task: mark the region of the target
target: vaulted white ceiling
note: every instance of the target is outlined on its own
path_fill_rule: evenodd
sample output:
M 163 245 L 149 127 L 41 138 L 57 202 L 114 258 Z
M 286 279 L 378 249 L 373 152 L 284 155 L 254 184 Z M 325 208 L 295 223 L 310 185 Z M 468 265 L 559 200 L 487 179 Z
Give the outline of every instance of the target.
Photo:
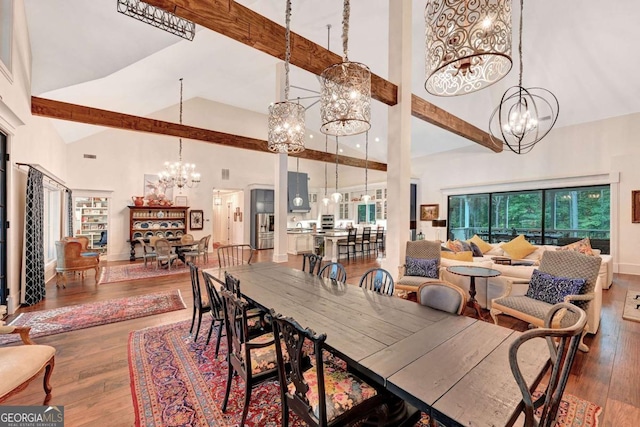
M 126 113 L 144 116 L 177 103 L 179 77 L 185 78 L 185 100 L 200 97 L 266 114 L 267 105 L 275 99 L 275 72 L 277 59 L 199 26 L 194 41 L 190 42 L 118 13 L 115 0 L 25 0 L 33 60 L 32 91 L 34 95 Z M 634 47 L 640 36 L 640 27 L 636 23 L 640 10 L 640 1 L 623 0 L 607 3 L 595 0 L 537 0 L 525 2 L 523 47 L 524 53 L 524 85 L 545 87 L 559 98 L 560 112 L 557 127 L 577 124 L 640 111 L 640 83 L 638 79 L 624 77 L 640 68 L 640 60 Z M 489 88 L 473 94 L 451 98 L 430 96 L 424 89 L 424 0 L 413 0 L 413 92 L 482 129 L 487 129 L 489 116 L 508 87 L 517 84 L 517 29 L 519 2 L 514 3 L 514 67 L 506 78 Z M 388 49 L 388 0 L 352 0 L 349 58 L 369 65 L 374 73 L 387 79 Z M 327 24 L 332 24 L 330 49 L 340 55 L 342 0 L 293 0 L 292 30 L 323 46 L 327 45 Z M 412 157 L 417 157 L 453 149 L 487 150 L 475 144 L 417 119 L 412 120 Z M 371 157 L 381 161 L 386 160 L 387 106 L 372 100 L 373 120 L 371 138 L 380 137 L 381 144 L 371 144 Z M 239 0 L 242 4 L 282 25 L 284 21 L 284 0 Z M 68 143 L 103 129 L 86 125 L 56 121 L 56 127 Z M 316 76 L 292 66 L 291 84 L 318 91 Z M 319 128 L 319 110 L 316 105 L 307 111 L 307 125 L 311 131 Z M 309 92 L 293 89 L 292 96 L 308 96 Z M 315 138 L 316 149 L 324 149 L 319 138 Z M 353 147 L 364 138 L 353 138 Z

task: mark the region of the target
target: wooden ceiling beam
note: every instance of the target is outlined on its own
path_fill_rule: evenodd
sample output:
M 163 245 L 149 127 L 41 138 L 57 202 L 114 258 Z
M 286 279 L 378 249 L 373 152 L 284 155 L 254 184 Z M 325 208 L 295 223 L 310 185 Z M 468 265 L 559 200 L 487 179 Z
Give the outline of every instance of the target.
M 31 110 L 33 115 L 125 130 L 151 133 L 201 141 L 235 148 L 239 148 L 268 153 L 267 142 L 263 140 L 184 125 L 90 107 L 37 97 L 31 97 Z M 338 163 L 342 165 L 365 168 L 365 163 L 369 170 L 387 171 L 387 165 L 383 163 L 345 156 L 338 156 Z M 336 163 L 336 155 L 316 150 L 307 149 L 302 152 L 290 156 L 305 159 L 332 163 Z
M 191 21 L 197 24 L 275 57 L 284 60 L 285 52 L 285 28 L 252 10 L 232 0 L 145 0 L 145 2 Z M 502 151 L 502 146 L 497 147 L 491 141 L 489 134 L 421 98 L 412 94 L 412 115 L 415 117 L 477 143 L 497 152 Z M 343 60 L 340 56 L 313 42 L 291 31 L 291 64 L 306 70 L 318 76 L 328 67 Z M 371 88 L 372 98 L 391 106 L 396 105 L 398 89 L 396 85 L 372 73 Z

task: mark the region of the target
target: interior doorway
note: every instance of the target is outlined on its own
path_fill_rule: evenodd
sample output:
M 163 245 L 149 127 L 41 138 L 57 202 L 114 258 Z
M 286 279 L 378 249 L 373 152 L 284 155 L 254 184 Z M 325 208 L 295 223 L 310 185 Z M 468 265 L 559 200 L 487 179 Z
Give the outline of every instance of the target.
M 214 245 L 240 244 L 246 242 L 245 238 L 244 223 L 245 219 L 244 212 L 244 191 L 235 189 L 213 189 L 213 214 L 212 212 L 213 223 L 212 236 Z

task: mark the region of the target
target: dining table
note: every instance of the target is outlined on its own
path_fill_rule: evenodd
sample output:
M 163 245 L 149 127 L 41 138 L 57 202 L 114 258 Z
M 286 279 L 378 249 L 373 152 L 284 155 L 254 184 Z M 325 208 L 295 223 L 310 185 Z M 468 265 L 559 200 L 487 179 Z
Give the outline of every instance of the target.
M 231 267 L 204 269 L 223 285 L 226 271 L 239 280 L 242 296 L 258 306 L 295 319 L 303 326 L 327 335 L 326 346 L 348 364 L 349 368 L 392 393 L 447 426 L 512 426 L 522 408 L 522 397 L 510 368 L 508 355 L 510 344 L 522 333 L 480 320 L 439 311 L 398 297 L 383 295 L 352 285 L 333 281 L 273 262 L 265 262 Z M 519 362 L 527 383 L 536 386 L 549 364 L 549 353 L 545 339 L 534 339 L 526 342 L 519 352 Z

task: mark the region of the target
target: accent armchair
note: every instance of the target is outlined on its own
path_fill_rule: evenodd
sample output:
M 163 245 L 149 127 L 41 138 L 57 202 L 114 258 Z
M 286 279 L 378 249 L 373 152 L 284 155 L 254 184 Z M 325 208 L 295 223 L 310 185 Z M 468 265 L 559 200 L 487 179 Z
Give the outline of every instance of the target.
M 406 247 L 406 258 L 411 264 L 405 263 L 399 267 L 399 277 L 395 284 L 395 289 L 410 292 L 417 292 L 419 288 L 423 283 L 435 281 L 440 281 L 440 270 L 441 248 L 440 242 L 436 241 L 421 240 L 419 241 L 408 241 Z M 436 261 L 430 262 L 426 260 L 434 260 Z
M 84 279 L 84 271 L 94 269 L 96 282 L 98 280 L 99 268 L 99 257 L 90 255 L 88 256 L 82 253 L 82 246 L 80 242 L 71 240 L 65 241 L 56 241 L 56 253 L 57 257 L 56 272 L 56 285 L 58 288 L 60 279 L 62 278 L 63 288 L 66 288 L 66 272 L 72 272 L 81 271 Z
M 0 347 L 0 390 L 0 402 L 23 389 L 44 370 L 43 388 L 46 394 L 43 405 L 47 404 L 51 396 L 50 378 L 54 367 L 55 348 L 45 345 L 36 345 L 29 337 L 30 327 L 0 326 L 0 334 L 19 334 L 24 345 Z

